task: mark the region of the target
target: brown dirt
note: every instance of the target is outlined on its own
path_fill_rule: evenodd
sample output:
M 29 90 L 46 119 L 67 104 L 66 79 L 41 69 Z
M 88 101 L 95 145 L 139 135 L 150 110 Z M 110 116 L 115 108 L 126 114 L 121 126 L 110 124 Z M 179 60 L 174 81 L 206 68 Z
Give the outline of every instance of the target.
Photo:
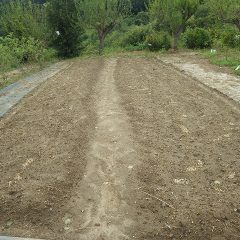
M 0 165 L 1 169 L 0 192 L 0 234 L 51 239 L 67 239 L 116 240 L 130 239 L 147 240 L 187 239 L 234 240 L 240 238 L 240 177 L 239 173 L 240 161 L 240 105 L 171 67 L 153 58 L 134 57 L 130 58 L 76 60 L 70 68 L 46 82 L 18 105 L 4 118 L 0 120 Z

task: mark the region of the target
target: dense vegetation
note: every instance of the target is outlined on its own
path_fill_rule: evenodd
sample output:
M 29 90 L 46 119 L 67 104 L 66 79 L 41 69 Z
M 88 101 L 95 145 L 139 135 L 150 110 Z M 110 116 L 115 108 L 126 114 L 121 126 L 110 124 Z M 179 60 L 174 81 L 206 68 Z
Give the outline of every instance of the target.
M 68 57 L 97 53 L 101 54 L 105 51 L 141 50 L 158 51 L 181 48 L 200 49 L 206 49 L 213 48 L 224 54 L 222 61 L 226 63 L 233 62 L 229 54 L 233 52 L 240 53 L 240 0 L 120 0 L 14 0 L 0 0 L 0 72 L 16 67 L 21 64 L 30 62 L 37 63 L 48 61 L 57 56 Z M 240 54 L 235 54 L 233 67 L 240 64 Z

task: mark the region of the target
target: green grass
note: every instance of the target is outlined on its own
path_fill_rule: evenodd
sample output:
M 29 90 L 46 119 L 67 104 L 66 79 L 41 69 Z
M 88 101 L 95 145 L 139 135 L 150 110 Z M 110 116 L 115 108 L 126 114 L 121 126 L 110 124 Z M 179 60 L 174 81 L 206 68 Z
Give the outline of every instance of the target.
M 234 73 L 238 75 L 240 75 L 240 68 L 239 70 L 235 70 L 240 64 L 240 50 L 238 49 L 230 49 L 224 48 L 226 49 L 217 49 L 217 52 L 215 53 L 211 53 L 210 50 L 202 50 L 201 53 L 210 60 L 211 63 L 222 67 L 226 66 L 227 67 L 231 68 Z

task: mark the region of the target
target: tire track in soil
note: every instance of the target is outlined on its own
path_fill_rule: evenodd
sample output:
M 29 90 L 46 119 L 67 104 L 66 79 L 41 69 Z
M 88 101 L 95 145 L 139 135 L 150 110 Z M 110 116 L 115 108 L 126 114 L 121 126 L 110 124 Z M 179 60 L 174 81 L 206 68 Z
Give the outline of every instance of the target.
M 118 93 L 115 86 L 114 72 L 117 64 L 117 59 L 110 59 L 105 61 L 105 67 L 102 69 L 97 86 L 96 103 L 97 120 L 95 136 L 91 142 L 91 144 L 86 171 L 84 178 L 79 187 L 77 196 L 72 199 L 68 209 L 66 217 L 72 222 L 65 230 L 69 231 L 69 235 L 65 235 L 73 239 L 90 240 L 116 240 L 129 239 L 127 232 L 134 224 L 132 217 L 134 216 L 133 209 L 126 203 L 126 197 L 130 184 L 127 182 L 129 175 L 134 167 L 138 163 L 134 145 L 130 137 L 132 131 L 125 110 L 121 107 Z

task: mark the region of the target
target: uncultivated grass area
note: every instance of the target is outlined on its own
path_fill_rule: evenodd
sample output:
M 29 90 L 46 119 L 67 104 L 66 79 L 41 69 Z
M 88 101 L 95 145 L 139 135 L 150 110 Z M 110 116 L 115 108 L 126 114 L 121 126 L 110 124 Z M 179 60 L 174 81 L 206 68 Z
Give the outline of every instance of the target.
M 222 67 L 224 66 L 229 67 L 233 70 L 234 73 L 240 76 L 240 67 L 239 68 L 237 67 L 240 66 L 240 64 L 240 50 L 236 49 L 220 49 L 216 50 L 216 53 L 210 53 L 212 52 L 208 49 L 209 50 L 204 50 L 200 52 L 206 57 L 209 58 L 211 63 Z M 238 70 L 236 70 L 237 68 L 238 68 Z

